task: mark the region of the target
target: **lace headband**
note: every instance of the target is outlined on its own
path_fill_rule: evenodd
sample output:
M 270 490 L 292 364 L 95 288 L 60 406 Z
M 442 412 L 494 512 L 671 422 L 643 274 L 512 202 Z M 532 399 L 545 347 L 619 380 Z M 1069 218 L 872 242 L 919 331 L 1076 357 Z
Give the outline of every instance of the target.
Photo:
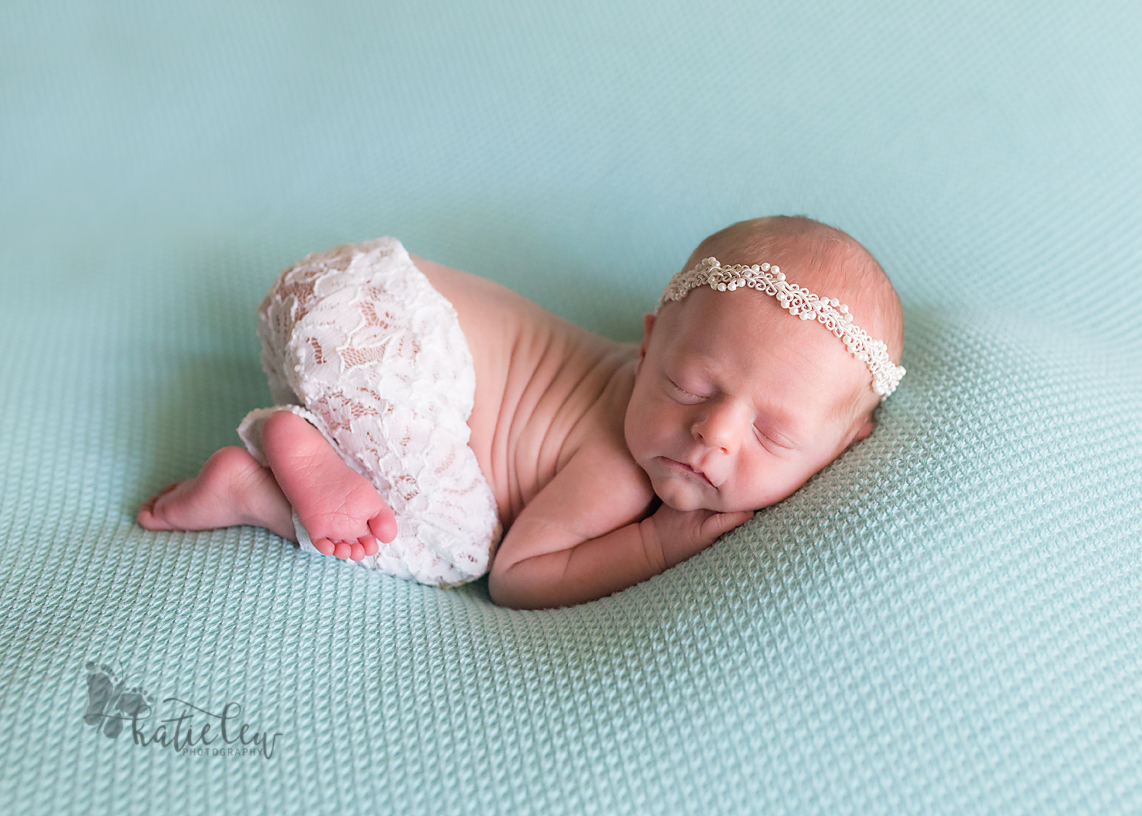
M 655 314 L 669 301 L 680 301 L 693 288 L 706 284 L 716 291 L 731 291 L 748 286 L 776 298 L 782 308 L 804 320 L 815 319 L 842 341 L 853 356 L 867 365 L 872 375 L 872 389 L 884 399 L 896 389 L 906 370 L 894 364 L 888 356 L 886 343 L 872 338 L 862 329 L 854 325 L 848 307 L 834 298 L 821 297 L 787 281 L 780 269 L 767 263 L 750 266 L 739 265 L 723 266 L 713 257 L 708 257 L 692 268 L 675 274 L 665 289 L 656 309 Z

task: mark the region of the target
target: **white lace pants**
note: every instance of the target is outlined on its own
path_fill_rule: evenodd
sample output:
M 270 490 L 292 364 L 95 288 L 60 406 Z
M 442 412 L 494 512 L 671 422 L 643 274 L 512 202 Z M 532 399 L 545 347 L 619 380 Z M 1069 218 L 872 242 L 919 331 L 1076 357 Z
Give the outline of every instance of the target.
M 396 239 L 384 238 L 308 256 L 280 276 L 260 306 L 258 335 L 262 344 L 262 365 L 267 374 L 275 406 L 250 412 L 238 428 L 250 454 L 264 464 L 260 432 L 267 416 L 286 409 L 312 422 L 349 466 L 369 479 L 396 514 L 398 534 L 394 542 L 381 543 L 377 554 L 354 563 L 419 582 L 446 587 L 473 581 L 487 572 L 502 533 L 494 497 L 469 444 L 468 420 L 474 405 L 475 379 L 473 360 L 453 307 L 414 265 L 404 247 Z M 316 553 L 295 513 L 295 525 L 302 548 Z

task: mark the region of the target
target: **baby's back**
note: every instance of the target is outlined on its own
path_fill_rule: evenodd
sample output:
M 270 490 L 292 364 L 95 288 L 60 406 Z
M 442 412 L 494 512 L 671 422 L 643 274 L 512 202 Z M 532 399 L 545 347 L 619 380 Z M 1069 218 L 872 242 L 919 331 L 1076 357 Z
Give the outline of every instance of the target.
M 503 526 L 509 527 L 523 508 L 561 470 L 587 438 L 624 448 L 623 422 L 639 351 L 636 343 L 617 343 L 573 325 L 499 284 L 413 256 L 413 261 L 438 291 L 453 304 L 473 358 L 476 375 L 475 407 L 468 423 L 471 430 L 470 444 L 493 491 Z

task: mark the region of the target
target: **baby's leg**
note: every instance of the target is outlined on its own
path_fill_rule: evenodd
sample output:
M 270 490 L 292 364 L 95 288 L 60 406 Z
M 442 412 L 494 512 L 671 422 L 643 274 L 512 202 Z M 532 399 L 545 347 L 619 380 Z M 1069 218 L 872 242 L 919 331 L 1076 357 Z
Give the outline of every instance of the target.
M 321 553 L 356 560 L 377 554 L 378 541 L 393 541 L 397 531 L 395 516 L 369 482 L 346 465 L 316 429 L 300 417 L 283 410 L 266 419 L 262 443 L 271 468 L 263 467 L 246 450 L 236 447 L 223 448 L 212 455 L 194 479 L 170 485 L 142 506 L 137 517 L 142 527 L 153 530 L 201 530 L 246 524 L 266 528 L 289 540 L 296 540 L 293 518 L 294 510 Z
M 387 542 L 397 537 L 396 517 L 372 484 L 346 464 L 319 431 L 303 418 L 287 411 L 279 411 L 266 419 L 262 432 L 262 448 L 282 492 L 313 541 L 314 547 L 324 554 L 357 560 L 377 554 L 377 539 Z
M 291 507 L 271 471 L 261 465 L 243 448 L 226 446 L 209 458 L 195 478 L 168 486 L 142 506 L 137 517 L 142 527 L 152 530 L 200 530 L 247 524 L 266 528 L 285 538 L 294 539 L 294 530 Z

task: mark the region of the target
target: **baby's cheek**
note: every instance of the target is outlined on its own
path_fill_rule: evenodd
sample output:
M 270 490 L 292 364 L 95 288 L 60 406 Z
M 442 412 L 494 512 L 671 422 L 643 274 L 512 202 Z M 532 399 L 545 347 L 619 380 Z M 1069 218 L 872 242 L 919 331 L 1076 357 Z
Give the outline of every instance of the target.
M 773 503 L 775 499 L 775 488 L 779 488 L 781 482 L 787 481 L 778 462 L 755 462 L 753 466 L 738 474 L 734 491 L 723 491 L 727 502 L 723 512 L 734 512 L 759 509 Z

